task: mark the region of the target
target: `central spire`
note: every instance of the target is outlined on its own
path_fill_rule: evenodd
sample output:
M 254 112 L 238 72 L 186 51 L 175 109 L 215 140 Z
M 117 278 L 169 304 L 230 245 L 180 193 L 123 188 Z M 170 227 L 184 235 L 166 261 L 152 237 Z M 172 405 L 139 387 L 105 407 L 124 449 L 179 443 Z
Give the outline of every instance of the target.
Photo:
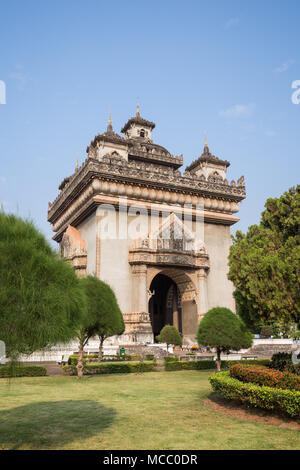
M 111 110 L 109 113 L 109 117 L 107 129 L 107 132 L 112 132 L 113 130 L 112 125 L 111 114 Z
M 136 115 L 138 117 L 140 117 L 139 104 L 137 104 Z
M 207 142 L 207 136 L 205 131 L 205 140 L 204 149 L 204 153 L 209 153 L 209 150 Z

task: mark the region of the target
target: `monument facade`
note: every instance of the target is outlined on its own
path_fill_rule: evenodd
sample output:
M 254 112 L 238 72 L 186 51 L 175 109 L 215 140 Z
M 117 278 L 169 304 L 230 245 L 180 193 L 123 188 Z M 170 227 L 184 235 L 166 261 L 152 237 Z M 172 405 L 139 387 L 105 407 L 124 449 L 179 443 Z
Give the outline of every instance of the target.
M 53 238 L 60 244 L 61 255 L 73 265 L 79 277 L 94 274 L 113 288 L 124 316 L 126 330 L 122 338 L 122 343 L 139 343 L 152 342 L 165 324 L 174 324 L 179 330 L 186 344 L 195 344 L 195 334 L 199 323 L 207 311 L 214 306 L 224 306 L 234 310 L 233 287 L 227 277 L 230 240 L 230 227 L 239 220 L 235 215 L 239 209 L 239 202 L 246 197 L 244 178 L 228 183 L 227 170 L 230 163 L 211 154 L 206 141 L 202 155 L 186 168 L 183 174 L 179 170 L 183 163 L 182 155 L 174 156 L 165 148 L 153 142 L 152 133 L 156 124 L 142 118 L 138 107 L 136 115 L 128 120 L 121 130 L 123 137 L 113 131 L 110 117 L 106 132 L 97 135 L 87 148 L 87 159 L 70 177 L 65 178 L 59 186 L 59 196 L 48 206 L 48 220 L 52 225 L 55 234 Z

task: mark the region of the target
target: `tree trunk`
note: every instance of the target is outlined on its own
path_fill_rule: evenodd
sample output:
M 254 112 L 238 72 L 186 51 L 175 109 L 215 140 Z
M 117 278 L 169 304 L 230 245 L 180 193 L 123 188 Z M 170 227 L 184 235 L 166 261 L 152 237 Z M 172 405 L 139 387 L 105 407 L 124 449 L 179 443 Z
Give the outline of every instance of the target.
M 169 356 L 169 345 L 167 343 L 167 354 L 165 355 Z
M 98 357 L 99 361 L 102 361 L 103 357 L 103 348 L 104 338 L 103 336 L 99 336 L 100 341 L 99 348 Z
M 219 348 L 217 348 L 217 369 L 219 373 L 221 370 L 221 359 L 220 357 L 221 353 L 221 349 Z
M 77 378 L 80 379 L 82 378 L 83 374 L 83 352 L 84 346 L 83 348 L 83 344 L 80 340 L 79 347 L 79 354 L 77 366 Z

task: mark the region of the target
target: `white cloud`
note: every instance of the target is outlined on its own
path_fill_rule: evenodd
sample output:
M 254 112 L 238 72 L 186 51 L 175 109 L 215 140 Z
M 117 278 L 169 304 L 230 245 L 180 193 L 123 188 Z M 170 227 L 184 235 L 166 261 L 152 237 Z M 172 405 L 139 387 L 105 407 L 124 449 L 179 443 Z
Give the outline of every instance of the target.
M 232 18 L 231 18 L 227 21 L 225 25 L 225 29 L 229 29 L 239 24 L 240 20 L 238 17 L 234 17 Z
M 295 60 L 289 60 L 283 63 L 274 70 L 277 73 L 281 73 L 287 71 L 291 65 L 293 65 L 295 62 Z
M 246 105 L 237 104 L 225 110 L 219 112 L 219 116 L 226 118 L 231 118 L 248 117 L 252 114 L 255 107 L 255 104 L 251 103 Z

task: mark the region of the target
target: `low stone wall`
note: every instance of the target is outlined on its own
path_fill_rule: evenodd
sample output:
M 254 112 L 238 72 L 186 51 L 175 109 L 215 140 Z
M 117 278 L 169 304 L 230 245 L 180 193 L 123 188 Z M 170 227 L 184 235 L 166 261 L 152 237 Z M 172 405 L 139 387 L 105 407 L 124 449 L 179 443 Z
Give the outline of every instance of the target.
M 228 355 L 222 355 L 222 359 L 238 360 L 242 358 L 271 358 L 274 353 L 281 352 L 291 352 L 296 347 L 292 339 L 276 339 L 254 339 L 252 347 L 247 350 L 233 351 Z M 113 340 L 116 338 L 109 338 L 104 344 L 104 355 L 117 355 L 121 346 L 125 348 L 125 354 L 152 354 L 158 359 L 163 358 L 166 354 L 166 344 L 158 344 L 140 345 L 126 344 L 120 341 L 121 337 L 119 335 L 117 343 Z M 59 344 L 44 351 L 38 351 L 29 356 L 20 356 L 20 362 L 30 362 L 61 361 L 63 355 L 69 355 L 78 352 L 78 342 L 75 341 L 68 344 Z M 91 339 L 85 348 L 85 354 L 97 353 L 99 346 L 99 339 Z M 169 346 L 169 354 L 177 354 L 177 350 L 173 352 L 173 348 Z M 206 355 L 216 355 L 213 353 L 202 353 Z M 178 355 L 187 355 L 184 352 Z

